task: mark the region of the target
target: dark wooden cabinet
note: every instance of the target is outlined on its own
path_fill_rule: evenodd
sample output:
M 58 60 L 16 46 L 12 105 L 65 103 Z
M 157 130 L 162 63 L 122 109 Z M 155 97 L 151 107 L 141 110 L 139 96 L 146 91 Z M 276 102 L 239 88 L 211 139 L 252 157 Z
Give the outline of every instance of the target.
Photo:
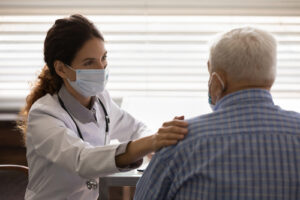
M 26 165 L 27 167 L 26 154 L 26 150 L 21 131 L 16 128 L 16 122 L 12 120 L 1 120 L 0 123 L 0 164 L 13 164 Z

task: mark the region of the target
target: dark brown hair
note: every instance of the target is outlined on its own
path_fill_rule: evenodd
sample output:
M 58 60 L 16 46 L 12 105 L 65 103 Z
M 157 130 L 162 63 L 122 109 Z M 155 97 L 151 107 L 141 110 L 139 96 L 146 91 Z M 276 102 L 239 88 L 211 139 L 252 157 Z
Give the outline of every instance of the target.
M 43 96 L 47 94 L 51 94 L 52 95 L 58 92 L 62 85 L 63 81 L 60 76 L 58 76 L 54 68 L 54 62 L 58 60 L 68 65 L 70 65 L 76 54 L 84 44 L 86 42 L 94 37 L 98 38 L 104 41 L 104 38 L 94 25 L 88 19 L 81 15 L 77 14 L 75 15 L 71 15 L 70 17 L 61 19 L 57 19 L 52 27 L 48 30 L 47 35 L 44 42 L 44 60 L 46 64 L 43 68 L 37 79 L 34 83 L 32 89 L 26 99 L 26 104 L 24 108 L 20 111 L 21 119 L 18 123 L 18 128 L 21 129 L 24 134 L 24 139 L 26 134 L 27 124 L 27 120 L 29 111 L 34 102 Z

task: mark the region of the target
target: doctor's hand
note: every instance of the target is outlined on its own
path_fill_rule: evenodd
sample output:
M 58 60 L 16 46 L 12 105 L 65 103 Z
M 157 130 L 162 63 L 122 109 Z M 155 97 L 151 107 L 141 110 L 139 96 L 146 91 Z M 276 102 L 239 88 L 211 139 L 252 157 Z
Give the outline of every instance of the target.
M 188 132 L 188 128 L 187 130 L 188 123 L 184 120 L 184 116 L 179 116 L 181 117 L 176 117 L 171 121 L 170 121 L 163 123 L 162 127 L 160 128 L 156 134 L 152 135 L 152 149 L 153 151 L 157 151 L 163 147 L 164 147 L 176 144 L 178 141 L 184 139 L 185 136 Z
M 125 153 L 116 156 L 115 158 L 116 162 L 116 166 L 121 167 L 125 167 L 134 162 L 136 162 L 142 158 L 149 153 L 157 151 L 163 147 L 164 147 L 176 144 L 180 139 L 181 141 L 188 132 L 188 128 L 187 130 L 188 123 L 185 121 L 183 116 L 179 117 L 175 117 L 172 121 L 165 122 L 159 130 L 153 135 L 148 136 L 129 142 L 126 149 Z

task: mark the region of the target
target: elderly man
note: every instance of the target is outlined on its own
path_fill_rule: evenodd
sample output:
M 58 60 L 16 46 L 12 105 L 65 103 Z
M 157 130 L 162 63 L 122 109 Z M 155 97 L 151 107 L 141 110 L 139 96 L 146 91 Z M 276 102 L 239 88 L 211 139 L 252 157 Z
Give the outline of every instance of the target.
M 269 91 L 275 79 L 276 69 L 276 42 L 272 35 L 262 30 L 247 27 L 245 28 L 235 29 L 221 36 L 211 47 L 208 68 L 210 76 L 208 85 L 209 91 L 209 101 L 213 108 L 212 113 L 196 117 L 188 120 L 189 126 L 189 132 L 184 140 L 176 145 L 162 150 L 155 155 L 139 182 L 136 189 L 135 199 L 141 200 L 196 199 L 204 199 L 233 200 L 237 199 L 258 200 L 273 199 L 288 200 L 300 200 L 300 114 L 283 110 L 274 104 Z

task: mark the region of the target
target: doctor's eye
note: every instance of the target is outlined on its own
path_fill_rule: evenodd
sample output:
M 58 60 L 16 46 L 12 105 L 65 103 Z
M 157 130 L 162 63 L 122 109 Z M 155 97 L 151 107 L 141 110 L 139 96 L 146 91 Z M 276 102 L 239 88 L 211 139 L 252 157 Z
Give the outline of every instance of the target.
M 93 65 L 94 61 L 91 60 L 86 62 L 85 61 L 84 66 L 88 66 Z

